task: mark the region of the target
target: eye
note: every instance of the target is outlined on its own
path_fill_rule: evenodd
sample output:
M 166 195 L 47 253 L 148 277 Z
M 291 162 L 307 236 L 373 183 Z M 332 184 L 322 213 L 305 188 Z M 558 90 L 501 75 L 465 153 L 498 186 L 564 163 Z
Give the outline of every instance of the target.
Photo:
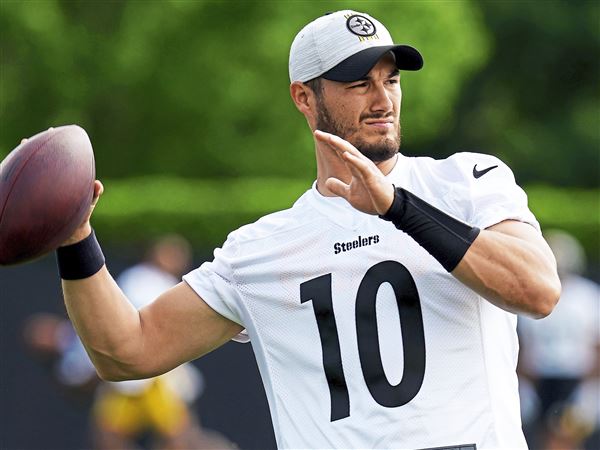
M 358 84 L 356 84 L 349 86 L 350 89 L 359 88 L 367 87 L 368 83 L 366 82 L 362 82 Z
M 388 84 L 393 84 L 391 85 L 398 84 L 400 80 L 398 79 L 400 78 L 394 77 L 396 78 L 392 78 L 388 80 Z

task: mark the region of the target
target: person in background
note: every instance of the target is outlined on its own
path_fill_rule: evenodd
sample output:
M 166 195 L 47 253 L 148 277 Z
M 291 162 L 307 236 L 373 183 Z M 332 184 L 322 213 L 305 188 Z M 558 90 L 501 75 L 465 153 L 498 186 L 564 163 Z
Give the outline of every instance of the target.
M 597 421 L 600 398 L 598 379 L 600 357 L 600 288 L 596 283 L 581 276 L 586 266 L 585 254 L 581 245 L 574 237 L 562 231 L 553 230 L 546 233 L 546 238 L 556 258 L 558 271 L 562 286 L 562 293 L 558 304 L 551 315 L 540 320 L 533 320 L 523 316 L 519 317 L 519 331 L 521 343 L 521 354 L 519 371 L 523 379 L 521 385 L 531 383 L 537 395 L 538 412 L 532 419 L 530 446 L 537 448 L 574 448 L 584 442 L 597 426 Z M 583 389 L 588 393 L 582 397 Z M 584 408 L 588 413 L 580 414 Z

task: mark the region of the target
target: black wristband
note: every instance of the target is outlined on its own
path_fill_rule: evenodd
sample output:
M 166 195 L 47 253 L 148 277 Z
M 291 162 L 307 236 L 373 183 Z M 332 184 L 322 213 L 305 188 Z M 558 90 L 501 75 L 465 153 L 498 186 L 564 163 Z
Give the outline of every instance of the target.
M 391 221 L 396 227 L 409 235 L 435 258 L 449 273 L 455 268 L 480 232 L 479 228 L 468 225 L 438 209 L 403 188 L 396 188 L 393 202 L 387 213 L 380 217 L 385 220 Z
M 102 268 L 105 263 L 105 259 L 93 229 L 89 236 L 77 243 L 68 246 L 60 247 L 56 250 L 57 263 L 60 277 L 65 280 L 77 280 L 87 278 L 95 274 Z

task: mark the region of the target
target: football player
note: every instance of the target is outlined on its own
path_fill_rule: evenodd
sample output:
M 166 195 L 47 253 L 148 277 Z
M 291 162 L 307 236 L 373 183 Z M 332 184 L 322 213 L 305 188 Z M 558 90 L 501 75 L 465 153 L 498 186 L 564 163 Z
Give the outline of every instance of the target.
M 213 258 L 183 277 L 183 281 L 138 313 L 127 301 L 109 273 L 88 219 L 58 251 L 59 268 L 68 312 L 102 377 L 109 380 L 152 377 L 215 349 L 231 339 L 251 341 L 266 390 L 279 448 L 527 448 L 521 429 L 515 367 L 517 359 L 516 313 L 540 317 L 550 314 L 561 292 L 555 260 L 510 169 L 497 158 L 485 154 L 459 153 L 442 160 L 400 154 L 400 70 L 419 70 L 424 63 L 419 52 L 410 46 L 395 44 L 383 24 L 367 14 L 345 9 L 316 19 L 298 32 L 289 51 L 290 96 L 313 132 L 317 164 L 316 182 L 287 210 L 274 213 L 232 232 Z M 95 201 L 102 194 L 102 185 L 96 181 Z

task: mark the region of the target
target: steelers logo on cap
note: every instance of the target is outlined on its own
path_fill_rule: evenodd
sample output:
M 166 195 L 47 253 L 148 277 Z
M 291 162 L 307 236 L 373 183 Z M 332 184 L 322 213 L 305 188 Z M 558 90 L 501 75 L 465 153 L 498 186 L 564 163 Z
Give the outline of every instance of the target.
M 375 26 L 371 20 L 361 15 L 353 15 L 348 18 L 346 24 L 349 31 L 356 35 L 361 36 L 373 36 L 376 32 Z

